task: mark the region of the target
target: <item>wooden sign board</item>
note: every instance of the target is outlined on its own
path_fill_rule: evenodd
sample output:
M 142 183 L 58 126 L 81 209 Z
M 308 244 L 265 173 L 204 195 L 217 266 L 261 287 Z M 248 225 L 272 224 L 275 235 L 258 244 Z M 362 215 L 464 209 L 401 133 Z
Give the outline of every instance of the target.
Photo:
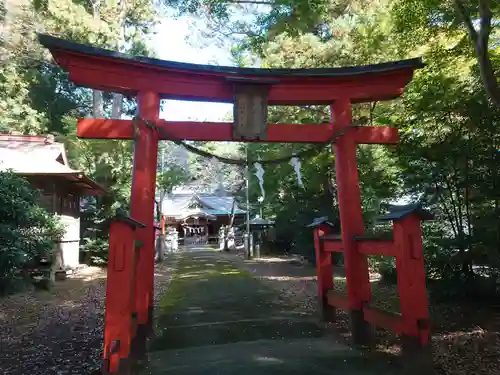
M 234 85 L 234 109 L 233 140 L 266 140 L 266 135 L 267 126 L 269 85 L 263 84 L 240 83 Z

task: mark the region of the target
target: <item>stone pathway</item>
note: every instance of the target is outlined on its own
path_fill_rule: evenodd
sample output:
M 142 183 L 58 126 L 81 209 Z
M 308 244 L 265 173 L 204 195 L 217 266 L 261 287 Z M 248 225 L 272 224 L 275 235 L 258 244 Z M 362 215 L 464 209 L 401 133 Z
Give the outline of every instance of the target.
M 156 309 L 156 335 L 151 344 L 148 366 L 140 373 L 154 375 L 237 374 L 336 374 L 355 375 L 390 374 L 387 364 L 379 361 L 375 362 L 331 337 L 320 325 L 316 316 L 291 303 L 266 282 L 253 277 L 251 273 L 243 269 L 237 260 L 210 249 L 190 249 L 177 254 L 176 271 L 167 292 L 159 299 Z

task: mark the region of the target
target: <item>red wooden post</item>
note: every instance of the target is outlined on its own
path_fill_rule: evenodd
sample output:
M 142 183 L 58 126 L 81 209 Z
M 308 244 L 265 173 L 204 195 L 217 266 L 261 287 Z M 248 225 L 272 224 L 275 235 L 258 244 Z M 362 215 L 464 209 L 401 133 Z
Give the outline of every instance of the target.
M 106 295 L 105 327 L 104 334 L 104 373 L 126 373 L 129 367 L 128 361 L 133 333 L 133 323 L 134 295 L 135 251 L 134 236 L 136 228 L 142 225 L 127 218 L 117 218 L 111 225 L 110 230 L 108 267 L 107 272 Z
M 344 261 L 346 273 L 349 312 L 353 343 L 362 345 L 368 344 L 371 338 L 370 325 L 363 319 L 363 305 L 370 302 L 371 296 L 367 258 L 358 252 L 357 244 L 352 237 L 364 234 L 364 224 L 363 220 L 356 156 L 357 144 L 353 132 L 348 130 L 348 133 L 340 137 L 335 144 L 335 161 L 336 177 L 338 188 L 338 196 L 341 225 L 341 234 L 344 251 Z M 335 131 L 348 127 L 352 121 L 352 110 L 350 100 L 347 98 L 336 101 L 332 106 L 332 114 Z
M 332 321 L 335 317 L 335 308 L 328 303 L 327 296 L 328 291 L 333 289 L 333 275 L 332 258 L 331 253 L 324 251 L 323 244 L 319 237 L 326 235 L 329 231 L 329 226 L 325 224 L 319 224 L 314 230 L 314 243 L 316 255 L 317 284 L 318 288 L 318 298 L 322 316 L 325 321 Z
M 137 276 L 136 283 L 135 306 L 138 317 L 138 325 L 136 341 L 134 352 L 140 356 L 146 353 L 146 337 L 152 327 L 153 287 L 155 247 L 154 210 L 154 203 L 156 180 L 158 141 L 158 134 L 152 129 L 147 127 L 142 120 L 136 122 L 138 128 L 134 145 L 134 162 L 130 209 L 131 217 L 145 224 L 145 228 L 138 229 L 136 238 L 140 246 L 136 271 Z M 155 121 L 159 118 L 160 100 L 158 94 L 151 92 L 140 92 L 137 97 L 140 119 Z
M 393 224 L 394 240 L 397 247 L 396 264 L 398 290 L 400 298 L 400 308 L 402 317 L 404 341 L 414 347 L 414 345 L 409 342 L 413 341 L 423 346 L 429 344 L 430 336 L 430 320 L 428 306 L 428 299 L 426 287 L 426 282 L 422 241 L 422 236 L 420 224 L 421 220 L 417 213 L 412 213 L 399 220 L 395 220 Z

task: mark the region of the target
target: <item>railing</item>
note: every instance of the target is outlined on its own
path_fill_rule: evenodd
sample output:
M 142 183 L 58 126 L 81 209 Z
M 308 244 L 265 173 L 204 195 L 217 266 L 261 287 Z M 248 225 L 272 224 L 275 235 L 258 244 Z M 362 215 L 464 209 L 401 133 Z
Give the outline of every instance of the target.
M 360 312 L 360 316 L 365 322 L 388 330 L 403 336 L 403 343 L 407 343 L 414 348 L 416 342 L 420 347 L 428 346 L 430 338 L 430 323 L 422 242 L 421 221 L 430 218 L 430 215 L 413 206 L 403 206 L 379 219 L 393 222 L 393 239 L 383 239 L 366 236 L 361 236 L 350 239 L 354 241 L 354 250 L 363 256 L 374 255 L 396 257 L 397 285 L 400 301 L 400 313 L 387 312 L 373 307 L 370 300 L 363 301 L 360 310 L 355 299 L 362 295 L 371 295 L 363 290 L 371 286 L 364 283 L 363 275 L 356 275 L 355 279 L 346 272 L 348 294 L 346 298 L 333 291 L 332 252 L 345 252 L 344 239 L 337 235 L 329 234 L 330 227 L 323 223 L 316 224 L 314 229 L 318 283 L 318 293 L 322 307 L 323 317 L 328 320 L 332 319 L 336 308 Z M 346 268 L 357 266 L 346 264 Z

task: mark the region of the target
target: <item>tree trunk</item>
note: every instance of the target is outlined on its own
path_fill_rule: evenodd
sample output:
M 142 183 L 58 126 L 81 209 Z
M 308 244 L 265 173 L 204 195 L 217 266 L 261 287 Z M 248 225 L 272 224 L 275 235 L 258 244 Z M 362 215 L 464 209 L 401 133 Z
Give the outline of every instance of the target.
M 103 103 L 103 95 L 102 91 L 94 89 L 92 94 L 93 98 L 93 116 L 97 118 L 103 117 L 104 108 Z M 95 21 L 100 22 L 100 14 L 101 0 L 93 0 L 92 4 L 93 10 L 93 17 Z
M 486 92 L 496 107 L 500 108 L 500 86 L 495 76 L 493 66 L 489 52 L 489 39 L 492 28 L 491 23 L 492 19 L 491 0 L 479 0 L 479 17 L 480 15 L 479 31 L 476 31 L 471 16 L 464 5 L 462 0 L 455 0 L 455 5 L 458 12 L 468 31 L 469 36 L 473 44 L 480 71 L 481 78 Z
M 121 0 L 120 3 L 120 13 L 119 22 L 120 36 L 118 40 L 117 46 L 118 52 L 124 52 L 125 39 L 126 23 L 126 17 L 128 6 L 127 1 Z M 112 106 L 112 118 L 116 119 L 120 118 L 122 113 L 123 95 L 117 93 L 113 93 Z

